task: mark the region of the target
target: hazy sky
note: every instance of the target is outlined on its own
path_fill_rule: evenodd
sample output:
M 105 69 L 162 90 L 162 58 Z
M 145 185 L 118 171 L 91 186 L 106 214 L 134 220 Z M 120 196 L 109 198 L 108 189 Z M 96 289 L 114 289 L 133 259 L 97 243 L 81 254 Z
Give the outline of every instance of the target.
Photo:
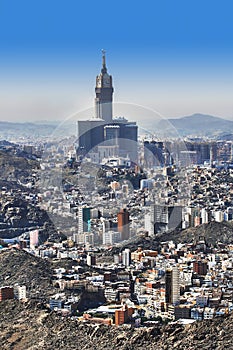
M 199 112 L 233 119 L 233 23 L 232 19 L 233 1 L 195 0 L 147 0 L 143 1 L 131 0 L 106 1 L 58 0 L 0 0 L 0 120 L 18 121 L 49 120 L 62 120 L 74 113 L 93 106 L 95 78 L 101 67 L 101 48 L 106 49 L 108 72 L 112 74 L 115 91 L 114 101 L 139 104 L 157 111 L 166 117 L 173 117 L 187 115 Z

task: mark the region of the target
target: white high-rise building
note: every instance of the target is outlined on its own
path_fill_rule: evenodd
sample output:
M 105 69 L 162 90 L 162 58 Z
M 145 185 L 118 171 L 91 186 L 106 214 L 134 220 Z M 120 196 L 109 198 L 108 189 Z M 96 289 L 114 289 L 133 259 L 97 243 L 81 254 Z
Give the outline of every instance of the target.
M 154 209 L 153 211 L 150 207 L 149 212 L 147 212 L 144 216 L 144 226 L 146 231 L 148 231 L 148 235 L 150 236 L 154 236 Z
M 126 249 L 123 251 L 122 252 L 122 261 L 123 265 L 127 266 L 126 267 L 130 266 L 131 262 L 131 254 L 130 249 L 126 248 L 128 249 Z
M 30 249 L 34 249 L 36 245 L 37 246 L 39 243 L 39 231 L 37 230 L 33 230 L 32 232 L 31 230 L 29 234 L 30 238 Z
M 209 222 L 208 215 L 208 213 L 206 209 L 204 208 L 201 209 L 201 214 L 202 224 L 207 223 Z

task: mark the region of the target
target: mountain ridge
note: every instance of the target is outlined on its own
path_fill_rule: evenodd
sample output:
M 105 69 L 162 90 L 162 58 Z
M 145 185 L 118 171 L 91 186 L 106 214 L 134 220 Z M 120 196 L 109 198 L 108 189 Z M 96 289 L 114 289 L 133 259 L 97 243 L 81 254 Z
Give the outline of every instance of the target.
M 216 136 L 222 133 L 233 133 L 233 121 L 216 116 L 206 114 L 196 113 L 191 115 L 178 118 L 170 118 L 161 120 L 158 124 L 158 130 L 163 133 L 172 134 L 177 134 L 181 136 L 188 136 L 192 135 L 203 136 Z

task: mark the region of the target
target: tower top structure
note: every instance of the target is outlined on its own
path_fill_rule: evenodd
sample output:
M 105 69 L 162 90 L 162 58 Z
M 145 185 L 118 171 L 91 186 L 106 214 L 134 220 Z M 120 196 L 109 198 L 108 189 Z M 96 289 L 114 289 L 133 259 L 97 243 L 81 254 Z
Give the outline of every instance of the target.
M 103 74 L 107 73 L 106 60 L 106 52 L 103 48 L 102 50 L 102 66 L 101 73 Z
M 102 49 L 102 66 L 100 74 L 96 77 L 96 86 L 95 91 L 96 95 L 95 102 L 95 118 L 99 119 L 103 119 L 106 122 L 112 122 L 112 99 L 113 95 L 112 76 L 108 74 L 106 64 L 106 51 Z

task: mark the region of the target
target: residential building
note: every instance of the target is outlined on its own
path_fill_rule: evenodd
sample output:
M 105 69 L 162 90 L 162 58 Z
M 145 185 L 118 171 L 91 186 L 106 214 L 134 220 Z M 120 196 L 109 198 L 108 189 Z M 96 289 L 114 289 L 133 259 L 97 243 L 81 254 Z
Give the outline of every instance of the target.
M 14 291 L 13 287 L 5 286 L 6 287 L 1 287 L 0 290 L 0 301 L 2 301 L 10 299 L 14 299 Z
M 179 267 L 176 265 L 166 269 L 165 276 L 165 302 L 168 304 L 179 304 L 180 298 L 180 276 Z

